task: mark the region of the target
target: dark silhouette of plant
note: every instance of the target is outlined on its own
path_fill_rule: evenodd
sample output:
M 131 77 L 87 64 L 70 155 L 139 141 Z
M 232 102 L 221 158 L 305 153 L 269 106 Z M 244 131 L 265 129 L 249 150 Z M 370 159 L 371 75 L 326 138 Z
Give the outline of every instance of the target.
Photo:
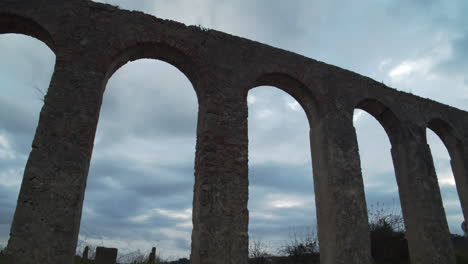
M 290 241 L 280 249 L 280 253 L 284 254 L 291 258 L 294 261 L 300 263 L 318 263 L 319 257 L 319 247 L 318 240 L 316 236 L 313 232 L 307 232 L 300 238 L 295 230 L 292 236 Z
M 260 240 L 257 239 L 249 241 L 249 263 L 252 264 L 264 264 L 269 263 L 267 258 L 271 256 L 268 252 L 267 245 L 263 242 Z
M 400 212 L 394 209 L 390 210 L 386 209 L 385 206 L 378 204 L 369 210 L 369 220 L 371 244 L 371 254 L 375 261 L 380 264 L 401 263 L 409 263 L 409 253 L 407 241 L 405 235 L 404 221 Z
M 269 263 L 268 258 L 270 255 L 267 250 L 267 247 L 265 243 L 260 240 L 254 240 L 250 242 L 249 247 L 249 263 L 252 264 L 264 264 Z

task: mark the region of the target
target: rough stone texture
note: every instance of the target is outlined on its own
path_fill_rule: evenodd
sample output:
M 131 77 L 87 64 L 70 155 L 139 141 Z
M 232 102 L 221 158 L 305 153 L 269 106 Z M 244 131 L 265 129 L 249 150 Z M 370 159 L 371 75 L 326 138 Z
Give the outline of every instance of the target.
M 399 143 L 393 143 L 391 154 L 393 158 L 401 202 L 403 215 L 405 219 L 406 233 L 410 254 L 411 261 L 414 263 L 457 263 L 453 253 L 453 246 L 449 236 L 449 231 L 443 206 L 439 188 L 437 178 L 433 164 L 429 146 L 425 141 L 426 132 L 424 128 L 410 128 L 408 132 L 401 135 Z
M 370 239 L 366 205 L 358 151 L 358 144 L 352 121 L 352 115 L 336 111 L 326 113 L 316 121 L 311 132 L 311 141 L 313 156 L 314 183 L 317 212 L 318 233 L 320 245 L 320 255 L 321 263 L 371 263 L 370 244 Z
M 96 250 L 95 264 L 116 264 L 116 260 L 118 251 L 116 248 L 109 248 L 101 247 L 97 247 Z
M 407 228 L 412 263 L 454 263 L 453 250 L 448 243 L 449 235 L 433 164 L 424 133 L 427 127 L 439 135 L 449 151 L 465 220 L 468 212 L 468 113 L 433 101 L 391 89 L 380 83 L 355 73 L 286 51 L 224 33 L 155 18 L 151 16 L 85 0 L 1 0 L 0 5 L 0 33 L 21 33 L 35 37 L 47 44 L 54 52 L 57 58 L 54 72 L 42 110 L 24 175 L 7 249 L 16 264 L 50 263 L 57 264 L 72 263 L 78 236 L 84 194 L 95 133 L 104 91 L 108 78 L 126 62 L 142 58 L 151 58 L 166 61 L 181 70 L 190 80 L 197 94 L 199 105 L 196 153 L 191 264 L 247 264 L 248 248 L 248 183 L 247 94 L 249 89 L 262 85 L 273 85 L 291 94 L 303 106 L 310 123 L 319 238 L 321 250 L 321 263 L 371 263 L 367 216 L 356 138 L 352 122 L 353 110 L 359 108 L 370 113 L 382 124 L 390 139 L 405 222 Z

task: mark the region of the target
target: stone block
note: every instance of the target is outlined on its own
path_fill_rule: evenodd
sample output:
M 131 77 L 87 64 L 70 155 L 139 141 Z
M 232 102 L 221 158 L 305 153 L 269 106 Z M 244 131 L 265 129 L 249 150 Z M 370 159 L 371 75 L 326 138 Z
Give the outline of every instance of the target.
M 109 248 L 101 247 L 97 247 L 96 250 L 95 264 L 116 264 L 117 252 L 119 251 L 115 248 Z

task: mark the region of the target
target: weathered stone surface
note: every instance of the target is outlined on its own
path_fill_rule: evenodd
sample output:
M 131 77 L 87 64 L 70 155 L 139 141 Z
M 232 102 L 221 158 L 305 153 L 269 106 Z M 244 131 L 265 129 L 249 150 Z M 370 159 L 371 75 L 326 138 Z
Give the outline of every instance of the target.
M 0 5 L 0 33 L 22 33 L 40 39 L 54 51 L 57 60 L 25 170 L 7 249 L 16 264 L 50 263 L 63 264 L 72 263 L 78 236 L 84 194 L 95 133 L 106 82 L 116 69 L 130 60 L 150 58 L 166 61 L 181 70 L 190 80 L 197 94 L 199 105 L 195 170 L 191 264 L 247 264 L 248 248 L 248 145 L 246 96 L 249 89 L 262 85 L 273 85 L 291 94 L 304 109 L 311 125 L 311 141 L 321 257 L 321 263 L 370 263 L 370 257 L 367 216 L 358 152 L 352 118 L 354 108 L 360 108 L 372 114 L 383 126 L 390 138 L 404 216 L 408 231 L 411 259 L 415 263 L 453 263 L 453 251 L 447 244 L 448 232 L 431 157 L 423 133 L 428 128 L 437 133 L 449 150 L 457 187 L 465 218 L 468 212 L 468 113 L 439 103 L 389 88 L 383 84 L 349 71 L 289 52 L 220 32 L 160 19 L 138 12 L 132 12 L 85 0 L 1 0 Z
M 98 264 L 115 264 L 116 262 L 118 250 L 115 248 L 98 247 L 96 248 L 96 252 L 95 263 Z
M 411 261 L 415 263 L 456 263 L 452 243 L 449 235 L 449 231 L 443 206 L 437 179 L 435 172 L 429 147 L 425 141 L 425 136 L 426 132 L 424 128 L 414 128 L 406 133 L 402 133 L 398 143 L 394 143 L 392 147 L 392 155 L 398 184 L 403 216 L 404 216 Z
M 320 244 L 320 255 L 321 263 L 371 263 L 369 230 L 363 182 L 361 174 L 357 140 L 352 121 L 352 115 L 337 111 L 324 113 L 312 127 L 311 136 L 311 141 L 313 156 L 314 185 L 315 191 L 317 214 L 318 232 Z

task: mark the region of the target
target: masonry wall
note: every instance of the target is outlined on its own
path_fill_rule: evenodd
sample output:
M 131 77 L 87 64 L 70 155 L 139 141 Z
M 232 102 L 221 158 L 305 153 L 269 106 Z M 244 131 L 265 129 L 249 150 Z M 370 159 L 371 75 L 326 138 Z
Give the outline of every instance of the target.
M 468 113 L 436 102 L 395 90 L 361 75 L 286 51 L 223 33 L 160 19 L 138 12 L 132 12 L 85 0 L 1 0 L 0 5 L 0 33 L 20 33 L 35 37 L 47 44 L 55 52 L 57 60 L 25 171 L 7 249 L 14 263 L 72 263 L 78 236 L 85 187 L 101 103 L 107 81 L 118 68 L 129 61 L 142 58 L 151 58 L 165 61 L 177 67 L 189 78 L 197 94 L 199 105 L 196 153 L 191 264 L 236 263 L 246 264 L 248 255 L 248 177 L 247 90 L 260 85 L 273 85 L 291 94 L 304 108 L 311 127 L 311 148 L 314 152 L 313 163 L 321 263 L 371 263 L 367 215 L 357 142 L 352 120 L 354 108 L 360 108 L 372 114 L 384 127 L 392 144 L 392 152 L 412 263 L 455 263 L 454 256 L 431 155 L 424 136 L 427 126 L 441 137 L 449 152 L 465 219 L 468 213 Z

